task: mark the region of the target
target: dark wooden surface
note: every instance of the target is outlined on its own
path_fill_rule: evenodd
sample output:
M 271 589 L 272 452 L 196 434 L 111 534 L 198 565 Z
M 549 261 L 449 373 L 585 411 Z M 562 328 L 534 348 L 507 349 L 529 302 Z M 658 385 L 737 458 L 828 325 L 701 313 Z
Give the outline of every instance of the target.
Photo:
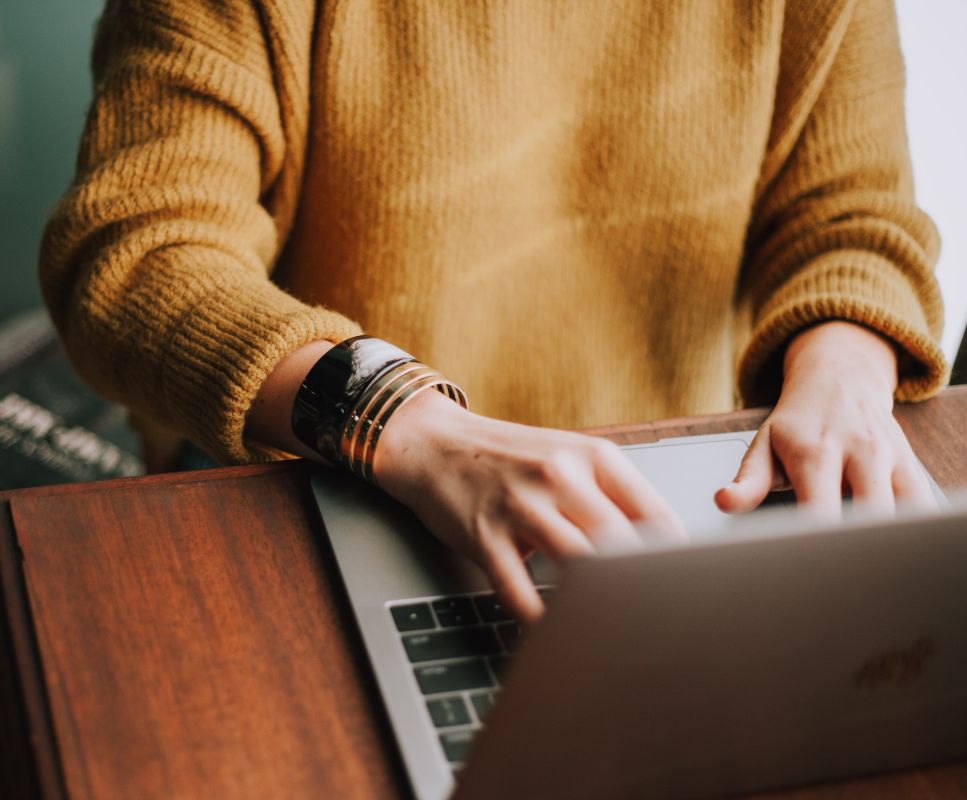
M 294 463 L 275 468 L 233 470 L 16 494 L 8 502 L 22 555 L 22 566 L 56 744 L 54 756 L 70 798 L 389 797 L 403 778 L 388 747 L 362 658 L 350 635 L 348 617 L 315 534 L 317 528 L 307 495 L 307 470 Z
M 0 495 L 0 550 L 8 647 L 12 644 L 19 679 L 4 690 L 6 738 L 25 726 L 30 743 L 9 741 L 4 758 L 27 766 L 20 778 L 7 775 L 6 784 L 23 792 L 77 798 L 405 797 L 406 785 L 329 553 L 320 539 L 304 463 L 290 463 L 13 492 Z M 897 413 L 922 459 L 944 488 L 967 487 L 967 386 L 916 407 L 902 407 Z M 967 764 L 956 764 L 771 795 L 793 798 L 967 798 Z M 619 442 L 650 441 L 661 437 L 753 428 L 763 416 L 755 411 L 710 418 L 681 420 L 601 430 Z M 0 677 L 13 681 L 11 664 L 3 662 Z

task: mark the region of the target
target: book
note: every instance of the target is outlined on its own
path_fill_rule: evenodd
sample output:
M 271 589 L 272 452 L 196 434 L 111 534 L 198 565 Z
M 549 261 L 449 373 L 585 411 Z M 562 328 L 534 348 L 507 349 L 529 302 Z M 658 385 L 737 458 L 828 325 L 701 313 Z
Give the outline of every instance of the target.
M 144 473 L 138 437 L 128 424 L 126 412 L 122 407 L 103 398 L 85 384 L 72 367 L 49 318 L 42 308 L 19 313 L 0 324 L 0 489 L 7 489 L 139 475 Z

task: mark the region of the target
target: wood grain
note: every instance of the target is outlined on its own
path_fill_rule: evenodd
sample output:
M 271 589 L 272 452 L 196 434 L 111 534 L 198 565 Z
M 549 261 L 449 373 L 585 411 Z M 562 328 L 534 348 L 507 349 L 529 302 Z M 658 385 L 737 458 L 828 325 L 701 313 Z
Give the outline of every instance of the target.
M 3 710 L 3 733 L 4 771 L 2 783 L 7 797 L 43 797 L 49 800 L 59 800 L 65 796 L 55 730 L 50 717 L 47 691 L 22 570 L 22 555 L 16 538 L 7 497 L 12 493 L 0 493 L 0 582 L 3 592 L 3 608 L 6 618 L 5 635 L 0 641 L 8 684 L 5 695 L 12 689 L 19 693 L 18 701 L 5 702 Z
M 17 496 L 9 501 L 24 557 L 24 567 L 67 792 L 71 798 L 314 797 L 366 798 L 391 795 L 403 779 L 384 732 L 358 649 L 350 646 L 346 609 L 339 604 L 307 510 L 304 469 L 294 466 L 270 474 L 175 482 L 133 481 L 106 489 Z
M 0 585 L 5 591 L 0 594 L 0 734 L 0 797 L 23 798 L 40 796 L 40 770 L 36 754 L 38 742 L 32 743 L 28 698 L 37 694 L 39 672 L 32 640 L 32 629 L 29 625 L 13 628 L 12 619 L 22 620 L 26 611 L 26 600 L 22 592 L 22 575 L 13 567 L 19 563 L 7 504 L 0 502 L 0 549 L 6 551 L 6 558 L 0 558 Z M 46 701 L 34 702 L 34 712 L 42 717 L 46 714 Z M 59 770 L 48 762 L 44 775 L 59 774 Z M 49 742 L 45 750 L 49 755 L 52 751 Z M 53 792 L 45 792 L 46 796 L 53 797 Z M 49 731 L 49 725 L 44 725 L 44 731 Z M 26 684 L 21 677 L 29 679 Z
M 406 784 L 328 549 L 317 537 L 317 517 L 307 489 L 308 469 L 301 461 L 14 492 L 0 495 L 11 515 L 0 514 L 0 564 L 21 681 L 40 785 L 47 797 L 94 798 L 228 798 L 267 797 L 384 798 L 407 796 Z M 918 453 L 944 487 L 967 487 L 967 386 L 923 404 L 898 408 L 898 415 Z M 967 798 L 967 764 L 957 764 L 761 796 L 765 798 Z M 764 416 L 759 409 L 722 416 L 607 428 L 594 431 L 627 443 L 688 434 L 754 428 Z

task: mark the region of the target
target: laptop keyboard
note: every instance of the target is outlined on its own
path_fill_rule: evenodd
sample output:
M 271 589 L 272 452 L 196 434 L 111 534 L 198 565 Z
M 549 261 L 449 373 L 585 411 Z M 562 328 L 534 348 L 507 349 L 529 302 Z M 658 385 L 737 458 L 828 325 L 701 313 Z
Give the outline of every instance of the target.
M 495 699 L 504 667 L 521 642 L 522 628 L 504 608 L 492 592 L 436 598 L 418 602 L 406 601 L 388 607 L 400 636 L 402 646 L 411 665 L 416 683 L 423 695 L 426 713 L 438 732 L 438 738 L 445 757 L 455 770 L 460 766 Z M 542 586 L 538 591 L 546 597 L 552 588 Z

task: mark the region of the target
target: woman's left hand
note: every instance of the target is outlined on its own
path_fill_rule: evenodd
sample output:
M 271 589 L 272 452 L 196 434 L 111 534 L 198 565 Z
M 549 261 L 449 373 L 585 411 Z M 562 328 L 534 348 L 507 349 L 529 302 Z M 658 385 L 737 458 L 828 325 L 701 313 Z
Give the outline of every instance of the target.
M 882 512 L 892 512 L 897 502 L 935 509 L 936 503 L 922 470 L 892 412 L 897 376 L 896 356 L 892 345 L 875 333 L 851 322 L 833 321 L 805 330 L 790 343 L 785 356 L 783 387 L 776 406 L 758 432 L 744 458 L 733 482 L 716 493 L 716 502 L 724 512 L 743 512 L 757 507 L 770 491 L 791 487 L 798 501 L 824 516 L 836 518 L 841 514 L 841 498 L 846 491 L 854 500 Z

